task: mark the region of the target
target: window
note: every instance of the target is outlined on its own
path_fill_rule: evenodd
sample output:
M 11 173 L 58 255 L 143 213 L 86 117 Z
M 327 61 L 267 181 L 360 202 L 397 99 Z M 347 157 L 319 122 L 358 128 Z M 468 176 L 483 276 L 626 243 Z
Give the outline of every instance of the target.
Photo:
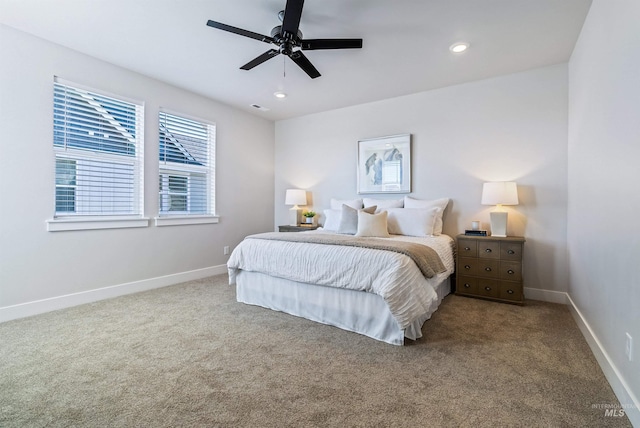
M 159 207 L 160 215 L 211 215 L 215 213 L 214 200 L 215 130 L 215 125 L 163 112 L 159 112 L 159 159 L 160 163 L 159 184 Z
M 64 213 L 71 212 L 71 213 L 75 212 L 76 178 L 76 161 L 68 159 L 56 158 L 56 212 Z
M 187 213 L 189 211 L 188 196 L 188 176 L 184 176 L 167 174 L 160 174 L 160 192 L 162 205 L 161 212 Z
M 142 105 L 100 94 L 94 91 L 62 83 L 57 78 L 54 84 L 54 133 L 55 173 L 55 217 L 90 216 L 140 216 L 143 212 L 142 177 L 142 140 L 143 109 Z

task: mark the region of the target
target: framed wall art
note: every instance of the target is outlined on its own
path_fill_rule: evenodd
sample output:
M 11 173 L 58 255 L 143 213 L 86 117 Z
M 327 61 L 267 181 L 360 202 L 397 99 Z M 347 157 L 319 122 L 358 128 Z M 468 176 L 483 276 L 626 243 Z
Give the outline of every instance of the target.
M 406 134 L 369 139 L 358 141 L 357 188 L 358 194 L 379 193 L 411 193 L 411 134 Z

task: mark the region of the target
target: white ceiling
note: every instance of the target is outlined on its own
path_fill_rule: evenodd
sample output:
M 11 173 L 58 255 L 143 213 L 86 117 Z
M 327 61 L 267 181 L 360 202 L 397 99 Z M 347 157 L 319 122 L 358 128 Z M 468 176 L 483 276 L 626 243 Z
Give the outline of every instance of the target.
M 267 35 L 279 22 L 276 13 L 284 8 L 286 0 L 0 0 L 0 22 L 73 49 L 273 120 L 284 119 L 408 94 L 568 61 L 592 0 L 309 0 L 305 2 L 300 28 L 306 38 L 364 38 L 362 49 L 311 51 L 304 52 L 323 76 L 312 80 L 289 59 L 279 56 L 249 71 L 239 70 L 240 66 L 269 49 L 269 44 L 205 26 L 208 19 Z M 464 54 L 452 54 L 448 48 L 455 41 L 466 41 L 472 46 Z M 280 89 L 290 96 L 278 101 L 272 94 Z M 252 108 L 251 103 L 271 109 L 265 112 Z

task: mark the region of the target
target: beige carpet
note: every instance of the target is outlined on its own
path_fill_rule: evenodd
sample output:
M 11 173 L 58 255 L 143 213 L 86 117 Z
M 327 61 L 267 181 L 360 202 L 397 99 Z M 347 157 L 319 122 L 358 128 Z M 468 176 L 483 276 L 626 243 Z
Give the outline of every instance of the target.
M 437 313 L 424 325 L 425 338 L 401 348 L 292 316 L 235 302 L 234 288 L 227 285 L 224 275 L 0 324 L 0 427 L 134 426 L 147 427 L 183 426 L 232 427 L 317 427 L 558 426 L 577 427 L 630 426 L 628 419 L 607 416 L 599 406 L 618 403 L 566 306 L 530 301 L 521 307 L 449 295 Z

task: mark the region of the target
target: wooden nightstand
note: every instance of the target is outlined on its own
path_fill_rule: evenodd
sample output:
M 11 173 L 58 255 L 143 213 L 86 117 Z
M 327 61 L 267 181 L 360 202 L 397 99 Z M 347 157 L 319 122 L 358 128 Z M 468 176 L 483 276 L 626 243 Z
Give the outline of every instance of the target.
M 456 236 L 457 246 L 456 277 L 456 294 L 494 300 L 504 302 L 520 304 L 524 304 L 523 281 L 523 250 L 525 239 L 521 237 L 485 237 L 477 236 L 460 235 Z
M 278 226 L 279 228 L 279 232 L 298 232 L 311 230 L 315 230 L 319 227 L 316 225 L 306 225 L 302 224 L 297 226 L 288 225 L 284 225 Z

